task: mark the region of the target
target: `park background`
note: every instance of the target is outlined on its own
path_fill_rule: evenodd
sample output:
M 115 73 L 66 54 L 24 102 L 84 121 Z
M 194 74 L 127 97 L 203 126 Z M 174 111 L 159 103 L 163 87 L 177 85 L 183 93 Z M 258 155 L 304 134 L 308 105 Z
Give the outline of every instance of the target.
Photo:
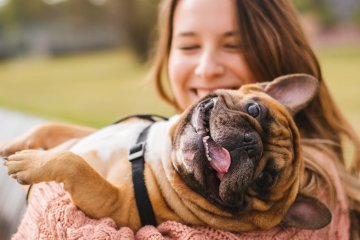
M 156 33 L 156 22 L 159 0 L 0 0 L 0 141 L 17 136 L 36 124 L 49 120 L 70 122 L 95 127 L 105 126 L 126 115 L 138 113 L 154 113 L 168 115 L 175 114 L 174 109 L 167 105 L 157 96 L 153 82 L 145 80 L 150 64 Z M 300 17 L 308 37 L 320 61 L 325 79 L 340 108 L 354 125 L 356 132 L 360 132 L 360 0 L 288 0 L 294 2 L 300 13 Z M 25 208 L 25 194 L 16 182 L 7 176 L 5 168 L 0 165 L 0 239 L 10 239 L 11 234 L 15 232 Z

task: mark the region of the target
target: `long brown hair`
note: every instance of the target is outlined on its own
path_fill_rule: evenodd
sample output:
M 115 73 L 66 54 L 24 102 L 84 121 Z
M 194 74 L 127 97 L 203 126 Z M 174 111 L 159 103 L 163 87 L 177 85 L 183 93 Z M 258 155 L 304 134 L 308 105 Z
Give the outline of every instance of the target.
M 241 39 L 242 52 L 255 79 L 260 82 L 269 81 L 279 76 L 292 73 L 306 73 L 315 76 L 320 82 L 320 88 L 317 96 L 308 107 L 295 116 L 295 121 L 299 128 L 303 139 L 316 139 L 318 145 L 324 145 L 337 156 L 334 160 L 339 172 L 347 197 L 350 208 L 360 213 L 360 183 L 359 179 L 360 169 L 360 140 L 352 127 L 344 117 L 335 103 L 323 79 L 319 63 L 301 27 L 295 10 L 290 0 L 265 1 L 261 0 L 235 0 L 235 5 L 237 12 L 238 23 Z M 159 37 L 152 70 L 149 75 L 155 80 L 159 95 L 166 101 L 176 107 L 178 106 L 175 100 L 166 89 L 167 65 L 172 39 L 172 26 L 174 13 L 178 0 L 164 0 L 161 6 L 159 22 Z M 352 159 L 345 161 L 343 150 L 346 140 L 353 145 L 354 153 Z

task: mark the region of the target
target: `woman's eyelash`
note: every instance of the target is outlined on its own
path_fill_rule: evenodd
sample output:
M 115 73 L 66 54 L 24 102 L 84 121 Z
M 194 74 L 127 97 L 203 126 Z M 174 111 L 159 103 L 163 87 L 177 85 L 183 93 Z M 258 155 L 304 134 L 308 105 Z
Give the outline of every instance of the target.
M 238 44 L 225 44 L 224 47 L 227 48 L 236 49 L 240 49 L 241 46 Z
M 200 47 L 199 45 L 192 45 L 188 46 L 184 46 L 178 48 L 181 50 L 192 50 L 196 49 Z
M 182 46 L 178 47 L 178 49 L 183 50 L 192 50 L 197 49 L 201 47 L 200 45 L 190 45 L 188 46 Z M 233 49 L 239 49 L 242 47 L 238 44 L 224 44 L 223 46 L 224 48 Z

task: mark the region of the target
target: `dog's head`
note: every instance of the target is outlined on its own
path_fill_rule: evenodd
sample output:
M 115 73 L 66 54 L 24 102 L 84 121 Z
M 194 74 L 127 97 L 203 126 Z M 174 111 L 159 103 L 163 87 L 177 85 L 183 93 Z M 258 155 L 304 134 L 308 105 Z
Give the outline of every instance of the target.
M 219 90 L 206 97 L 186 111 L 179 122 L 174 128 L 173 147 L 173 166 L 188 186 L 218 207 L 232 214 L 234 218 L 241 218 L 256 222 L 256 228 L 269 228 L 282 222 L 290 226 L 305 228 L 320 228 L 328 224 L 331 218 L 330 212 L 324 205 L 314 198 L 303 196 L 298 192 L 303 171 L 303 161 L 300 155 L 299 133 L 291 116 L 306 106 L 316 94 L 318 87 L 318 81 L 311 76 L 303 74 L 293 74 L 276 79 L 271 82 L 265 83 L 244 85 L 238 90 Z

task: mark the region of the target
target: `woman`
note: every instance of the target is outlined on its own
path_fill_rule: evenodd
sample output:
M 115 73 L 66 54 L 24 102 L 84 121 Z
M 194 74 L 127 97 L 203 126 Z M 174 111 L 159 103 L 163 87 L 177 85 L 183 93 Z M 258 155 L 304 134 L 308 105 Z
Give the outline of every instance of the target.
M 360 210 L 360 187 L 358 178 L 360 170 L 360 140 L 351 126 L 342 114 L 334 102 L 323 79 L 319 64 L 300 26 L 296 11 L 289 0 L 270 1 L 252 0 L 220 1 L 213 0 L 179 1 L 164 1 L 161 16 L 159 21 L 160 37 L 151 76 L 156 79 L 157 87 L 163 99 L 181 111 L 194 102 L 211 91 L 220 88 L 236 88 L 245 83 L 269 81 L 279 76 L 291 73 L 306 73 L 315 76 L 320 82 L 320 89 L 318 95 L 307 108 L 296 115 L 295 120 L 299 128 L 305 144 L 317 146 L 318 151 L 325 153 L 326 161 L 332 161 L 338 170 L 346 195 L 349 206 L 353 211 L 351 215 L 353 235 L 352 239 L 359 236 L 355 233 L 358 216 L 356 212 Z M 345 138 L 354 146 L 354 158 L 346 164 L 350 167 L 346 169 L 343 149 Z M 165 91 L 163 76 L 167 70 L 172 93 L 172 96 Z M 328 179 L 326 170 L 318 167 L 316 172 L 324 179 Z M 319 180 L 309 183 L 306 188 L 321 188 Z M 334 194 L 335 189 L 330 189 L 330 194 Z M 327 182 L 331 187 L 331 180 Z
M 302 134 L 308 171 L 314 173 L 304 183 L 304 191 L 314 194 L 325 187 L 324 193 L 334 211 L 343 211 L 342 218 L 346 225 L 349 217 L 348 212 L 337 205 L 343 196 L 348 201 L 339 205 L 345 208 L 348 203 L 351 211 L 352 239 L 360 236 L 355 231 L 357 224 L 357 213 L 360 209 L 360 186 L 358 177 L 360 170 L 360 140 L 339 110 L 330 95 L 322 76 L 319 64 L 304 35 L 293 7 L 288 0 L 267 1 L 257 0 L 163 0 L 159 21 L 160 36 L 150 77 L 156 79 L 157 87 L 163 99 L 171 104 L 180 112 L 184 109 L 213 90 L 220 88 L 237 88 L 245 83 L 269 81 L 279 76 L 291 73 L 308 73 L 320 80 L 320 92 L 307 108 L 296 115 L 295 120 Z M 63 129 L 61 139 L 57 136 L 51 145 L 45 148 L 51 148 L 68 139 L 87 135 L 94 130 L 61 124 L 47 124 L 11 146 L 11 151 L 23 149 L 25 142 L 30 143 L 30 147 L 44 147 L 39 140 L 43 134 L 58 128 Z M 343 143 L 345 138 L 354 146 L 355 152 L 353 160 L 345 163 L 349 166 L 346 170 L 343 150 Z M 170 82 L 171 95 L 165 91 L 166 78 Z M 324 230 L 321 236 L 331 238 L 331 230 Z M 341 181 L 340 185 L 333 179 L 335 167 L 337 171 L 335 178 Z M 331 226 L 337 228 L 344 227 L 347 232 L 346 226 Z M 346 234 L 341 235 L 337 238 L 346 238 Z M 322 167 L 328 164 L 334 168 Z

